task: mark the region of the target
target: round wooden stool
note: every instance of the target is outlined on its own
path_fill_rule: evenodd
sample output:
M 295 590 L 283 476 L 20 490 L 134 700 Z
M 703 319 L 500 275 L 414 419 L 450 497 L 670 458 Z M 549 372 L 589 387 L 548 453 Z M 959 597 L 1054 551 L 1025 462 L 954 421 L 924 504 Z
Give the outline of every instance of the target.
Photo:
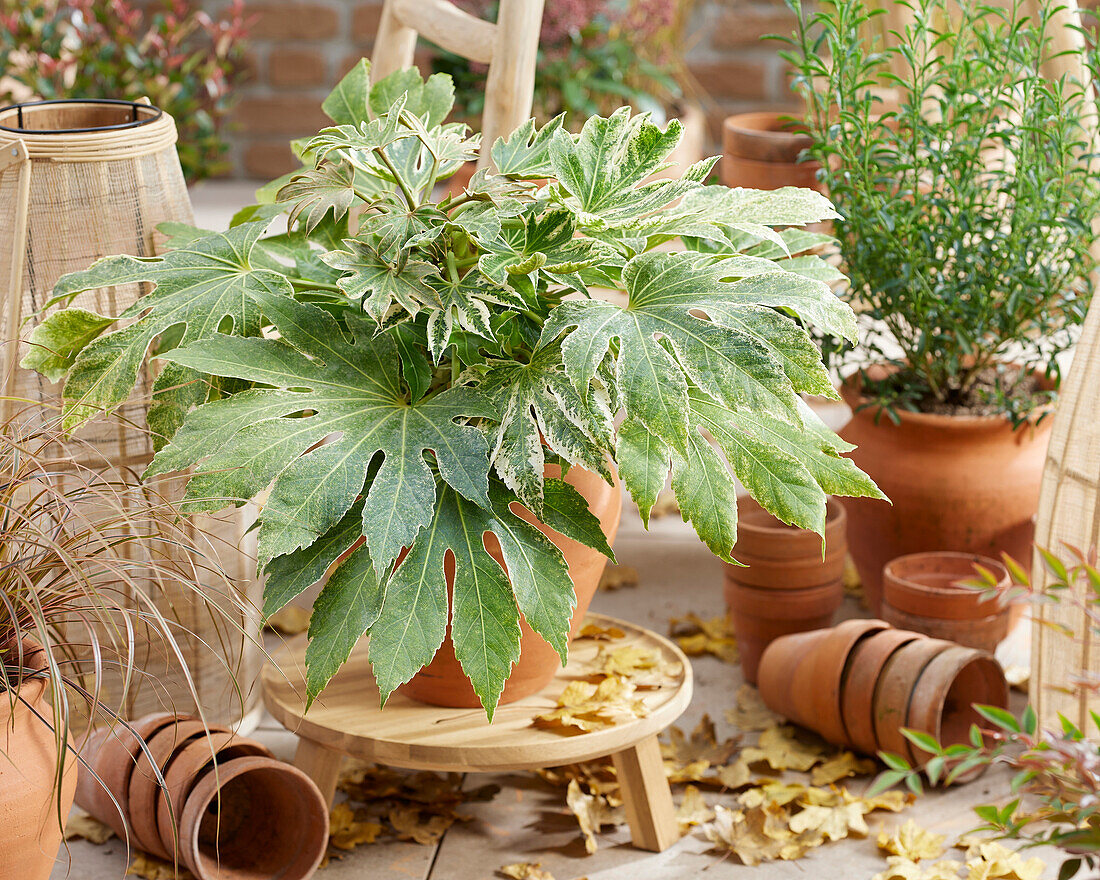
M 297 641 L 262 670 L 263 698 L 271 714 L 300 739 L 294 763 L 314 780 L 331 804 L 344 756 L 405 768 L 465 772 L 493 772 L 553 767 L 611 755 L 615 765 L 634 846 L 651 851 L 662 851 L 680 838 L 674 808 L 656 735 L 682 715 L 692 696 L 692 668 L 685 655 L 667 639 L 638 626 L 591 613 L 585 623 L 621 629 L 626 635 L 611 642 L 580 638 L 571 644 L 568 664 L 542 692 L 498 707 L 491 725 L 481 709 L 453 709 L 424 705 L 394 692 L 384 709 L 379 709 L 379 695 L 367 657 L 367 640 L 363 640 L 307 713 L 305 709 L 304 640 Z M 648 714 L 601 730 L 569 736 L 532 726 L 533 718 L 557 707 L 557 698 L 569 682 L 599 674 L 595 662 L 601 645 L 638 647 L 659 651 L 671 673 L 654 679 L 653 687 L 640 687 L 635 695 L 644 702 Z

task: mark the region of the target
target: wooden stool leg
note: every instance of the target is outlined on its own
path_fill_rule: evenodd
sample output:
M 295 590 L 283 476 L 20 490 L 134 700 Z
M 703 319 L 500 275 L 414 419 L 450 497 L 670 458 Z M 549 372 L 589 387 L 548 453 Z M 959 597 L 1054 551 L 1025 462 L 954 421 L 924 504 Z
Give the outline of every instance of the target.
M 293 763 L 316 783 L 327 803 L 331 806 L 335 793 L 339 772 L 345 756 L 342 753 L 323 746 L 316 742 L 300 736 Z
M 670 789 L 665 772 L 657 737 L 653 736 L 628 749 L 612 756 L 617 773 L 633 843 L 636 847 L 653 852 L 663 851 L 677 841 L 680 836 Z

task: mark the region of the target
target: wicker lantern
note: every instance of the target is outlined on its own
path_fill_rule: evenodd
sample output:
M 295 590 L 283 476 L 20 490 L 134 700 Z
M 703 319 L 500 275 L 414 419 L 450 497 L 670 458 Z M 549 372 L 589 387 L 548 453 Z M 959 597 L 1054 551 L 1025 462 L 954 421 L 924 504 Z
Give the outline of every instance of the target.
M 177 133 L 172 117 L 147 102 L 73 99 L 18 104 L 0 111 L 0 281 L 4 286 L 2 339 L 24 338 L 39 320 L 56 281 L 66 273 L 87 268 L 94 260 L 117 253 L 151 257 L 157 250 L 156 226 L 164 221 L 193 222 L 191 206 L 175 148 Z M 179 639 L 193 675 L 199 703 L 211 723 L 235 723 L 258 717 L 258 692 L 250 687 L 262 662 L 256 614 L 229 627 L 184 595 L 170 595 L 162 594 L 164 608 L 192 634 Z M 132 400 L 122 407 L 119 419 L 90 424 L 80 433 L 117 467 L 140 474 L 154 453 L 147 433 L 125 428 L 126 423 L 142 425 L 151 387 L 151 377 L 144 375 Z M 146 645 L 146 684 L 133 685 L 123 711 L 132 718 L 165 708 L 189 714 L 196 706 L 190 688 L 155 644 Z M 196 520 L 196 527 L 216 537 L 220 567 L 257 603 L 254 555 L 244 543 L 244 511 Z M 13 407 L 12 399 L 60 403 L 60 387 L 36 373 L 16 367 L 25 345 L 3 345 L 4 406 Z M 130 284 L 79 294 L 71 305 L 115 316 L 141 296 L 149 285 Z M 102 685 L 108 700 L 119 682 L 105 681 Z

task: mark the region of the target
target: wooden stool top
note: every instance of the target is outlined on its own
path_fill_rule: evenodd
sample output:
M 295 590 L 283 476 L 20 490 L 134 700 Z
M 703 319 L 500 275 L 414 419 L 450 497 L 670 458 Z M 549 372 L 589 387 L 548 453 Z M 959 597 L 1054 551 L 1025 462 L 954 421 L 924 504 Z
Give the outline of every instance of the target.
M 367 640 L 363 640 L 311 708 L 305 713 L 304 639 L 296 640 L 263 669 L 261 680 L 266 707 L 284 727 L 303 738 L 355 758 L 407 768 L 446 771 L 498 771 L 550 767 L 602 757 L 625 750 L 665 729 L 683 713 L 692 696 L 692 667 L 682 652 L 670 641 L 637 625 L 590 613 L 585 622 L 622 629 L 626 636 L 612 642 L 579 639 L 570 644 L 569 663 L 542 692 L 498 707 L 493 724 L 487 722 L 482 710 L 441 708 L 412 701 L 400 693 L 393 693 L 384 709 L 379 709 L 379 693 L 367 659 Z M 587 678 L 598 672 L 594 662 L 601 646 L 632 646 L 659 651 L 673 672 L 653 687 L 639 688 L 635 695 L 644 702 L 648 715 L 593 732 L 568 735 L 531 726 L 534 717 L 556 708 L 558 696 L 570 681 Z

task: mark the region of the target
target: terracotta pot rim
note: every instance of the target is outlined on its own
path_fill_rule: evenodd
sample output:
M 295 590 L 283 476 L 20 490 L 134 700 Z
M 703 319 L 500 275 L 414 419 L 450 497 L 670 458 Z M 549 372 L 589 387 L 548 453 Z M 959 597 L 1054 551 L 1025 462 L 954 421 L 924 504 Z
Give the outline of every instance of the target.
M 1006 426 L 1012 427 L 1008 416 L 995 414 L 987 415 L 949 415 L 934 413 L 914 412 L 897 408 L 896 413 L 902 423 L 917 427 L 933 428 L 944 431 L 967 432 L 986 430 L 1000 430 Z M 853 410 L 853 417 L 867 413 L 868 409 L 857 410 L 870 402 L 861 392 L 859 385 L 861 371 L 857 370 L 843 379 L 838 389 L 844 401 Z M 1040 415 L 1052 413 L 1055 409 L 1053 402 L 1037 407 L 1020 427 L 1043 427 L 1035 424 Z M 874 364 L 864 369 L 888 372 L 895 372 L 897 368 L 887 364 Z M 1047 384 L 1041 371 L 1036 369 L 1031 374 Z M 1049 427 L 1051 421 L 1048 417 L 1043 424 Z
M 738 534 L 751 533 L 764 538 L 791 537 L 808 532 L 817 535 L 809 530 L 784 524 L 750 496 L 743 496 L 737 500 L 739 506 L 747 500 L 750 504 L 750 510 L 754 506 L 776 522 L 776 525 L 769 524 L 763 525 L 738 518 Z M 842 503 L 835 497 L 827 496 L 825 531 L 836 530 L 844 527 L 847 520 L 847 514 Z
M 997 609 L 992 613 L 984 616 L 991 616 L 1005 608 L 994 604 L 996 600 L 980 601 L 981 592 L 965 587 L 960 587 L 953 584 L 946 586 L 937 586 L 923 583 L 897 571 L 907 564 L 928 559 L 940 559 L 971 563 L 968 575 L 960 575 L 959 579 L 978 576 L 972 566 L 977 563 L 999 577 L 996 589 L 1002 592 L 1010 587 L 1009 571 L 1003 564 L 995 559 L 981 554 L 958 551 L 920 551 L 899 556 L 887 562 L 883 569 L 883 599 L 888 602 L 891 592 L 917 593 L 931 600 L 958 600 L 973 599 L 973 603 L 965 602 L 968 606 L 972 604 L 976 611 L 987 607 Z M 920 616 L 923 611 L 911 611 L 892 602 L 896 608 Z
M 743 137 L 769 141 L 779 144 L 798 142 L 808 148 L 813 142 L 812 136 L 804 131 L 792 130 L 785 120 L 791 119 L 797 125 L 796 112 L 768 111 L 751 111 L 727 115 L 723 121 L 723 129 L 732 134 Z

